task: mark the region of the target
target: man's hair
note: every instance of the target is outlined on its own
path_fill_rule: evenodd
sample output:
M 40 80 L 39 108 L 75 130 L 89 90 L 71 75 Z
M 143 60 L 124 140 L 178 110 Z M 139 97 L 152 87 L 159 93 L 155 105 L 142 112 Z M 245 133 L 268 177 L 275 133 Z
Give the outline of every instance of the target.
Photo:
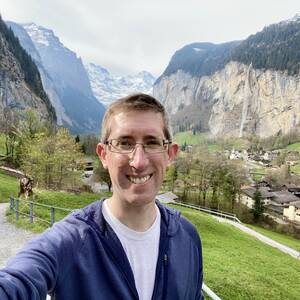
M 163 131 L 166 139 L 172 142 L 172 134 L 169 119 L 164 107 L 160 102 L 153 97 L 149 95 L 141 93 L 138 93 L 119 99 L 111 104 L 108 108 L 104 116 L 102 124 L 101 139 L 102 143 L 106 143 L 109 136 L 111 132 L 111 125 L 110 123 L 113 116 L 121 112 L 142 111 L 147 111 L 159 113 L 162 115 L 164 126 Z

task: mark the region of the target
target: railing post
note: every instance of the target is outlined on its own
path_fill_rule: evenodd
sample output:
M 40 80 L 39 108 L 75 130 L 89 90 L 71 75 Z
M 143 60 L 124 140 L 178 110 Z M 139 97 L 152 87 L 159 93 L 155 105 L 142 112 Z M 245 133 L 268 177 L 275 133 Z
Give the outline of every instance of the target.
M 50 223 L 51 221 L 51 227 L 55 222 L 55 208 L 53 207 L 51 207 L 51 218 Z
M 11 195 L 10 200 L 10 209 L 11 211 L 14 207 L 14 199 Z
M 30 204 L 30 223 L 33 223 L 33 202 L 28 203 Z
M 18 222 L 19 218 L 19 199 L 16 199 L 16 219 Z

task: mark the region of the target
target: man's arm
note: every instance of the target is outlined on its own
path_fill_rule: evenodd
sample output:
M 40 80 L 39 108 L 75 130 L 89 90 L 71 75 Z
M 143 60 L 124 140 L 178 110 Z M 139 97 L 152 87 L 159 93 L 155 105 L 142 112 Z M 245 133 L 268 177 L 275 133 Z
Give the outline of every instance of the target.
M 6 267 L 0 271 L 0 300 L 26 300 L 35 300 L 46 299 L 47 293 L 52 291 L 55 287 L 58 275 L 63 276 L 67 271 L 72 263 L 74 253 L 74 249 L 78 250 L 77 239 L 77 235 L 72 226 L 66 226 L 64 222 L 59 222 L 52 228 L 30 242 L 13 258 L 9 261 Z

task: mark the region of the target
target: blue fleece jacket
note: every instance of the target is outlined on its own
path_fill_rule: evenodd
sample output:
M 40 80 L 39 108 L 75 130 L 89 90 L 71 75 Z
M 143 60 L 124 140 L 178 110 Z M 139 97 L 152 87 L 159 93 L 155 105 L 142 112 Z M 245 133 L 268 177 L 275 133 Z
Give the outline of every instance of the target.
M 74 212 L 33 240 L 7 264 L 6 268 L 0 271 L 0 300 L 36 300 L 45 299 L 48 292 L 56 300 L 124 300 L 139 299 L 132 271 L 128 260 L 119 240 L 113 230 L 106 222 L 102 214 L 102 201 L 97 201 L 83 209 Z M 177 300 L 197 300 L 202 299 L 201 291 L 202 281 L 202 253 L 200 239 L 193 225 L 182 216 L 176 210 L 168 208 L 157 202 L 161 215 L 161 230 L 159 251 L 153 295 L 152 299 Z

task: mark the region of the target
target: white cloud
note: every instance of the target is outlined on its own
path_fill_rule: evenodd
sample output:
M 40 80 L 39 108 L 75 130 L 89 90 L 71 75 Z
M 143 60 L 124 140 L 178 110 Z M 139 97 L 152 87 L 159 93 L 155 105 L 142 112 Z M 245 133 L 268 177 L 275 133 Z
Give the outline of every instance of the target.
M 275 1 L 271 0 L 255 0 L 249 1 L 229 0 L 225 1 L 217 0 L 204 1 L 200 0 L 109 0 L 87 0 L 83 1 L 65 0 L 1 0 L 1 12 L 4 19 L 8 19 L 18 22 L 27 22 L 32 21 L 38 24 L 52 29 L 65 45 L 74 51 L 86 61 L 90 61 L 103 65 L 113 72 L 122 74 L 135 73 L 144 69 L 158 75 L 162 73 L 174 52 L 188 43 L 197 42 L 223 42 L 242 39 L 260 30 L 266 25 L 293 17 L 299 10 L 298 0 Z

